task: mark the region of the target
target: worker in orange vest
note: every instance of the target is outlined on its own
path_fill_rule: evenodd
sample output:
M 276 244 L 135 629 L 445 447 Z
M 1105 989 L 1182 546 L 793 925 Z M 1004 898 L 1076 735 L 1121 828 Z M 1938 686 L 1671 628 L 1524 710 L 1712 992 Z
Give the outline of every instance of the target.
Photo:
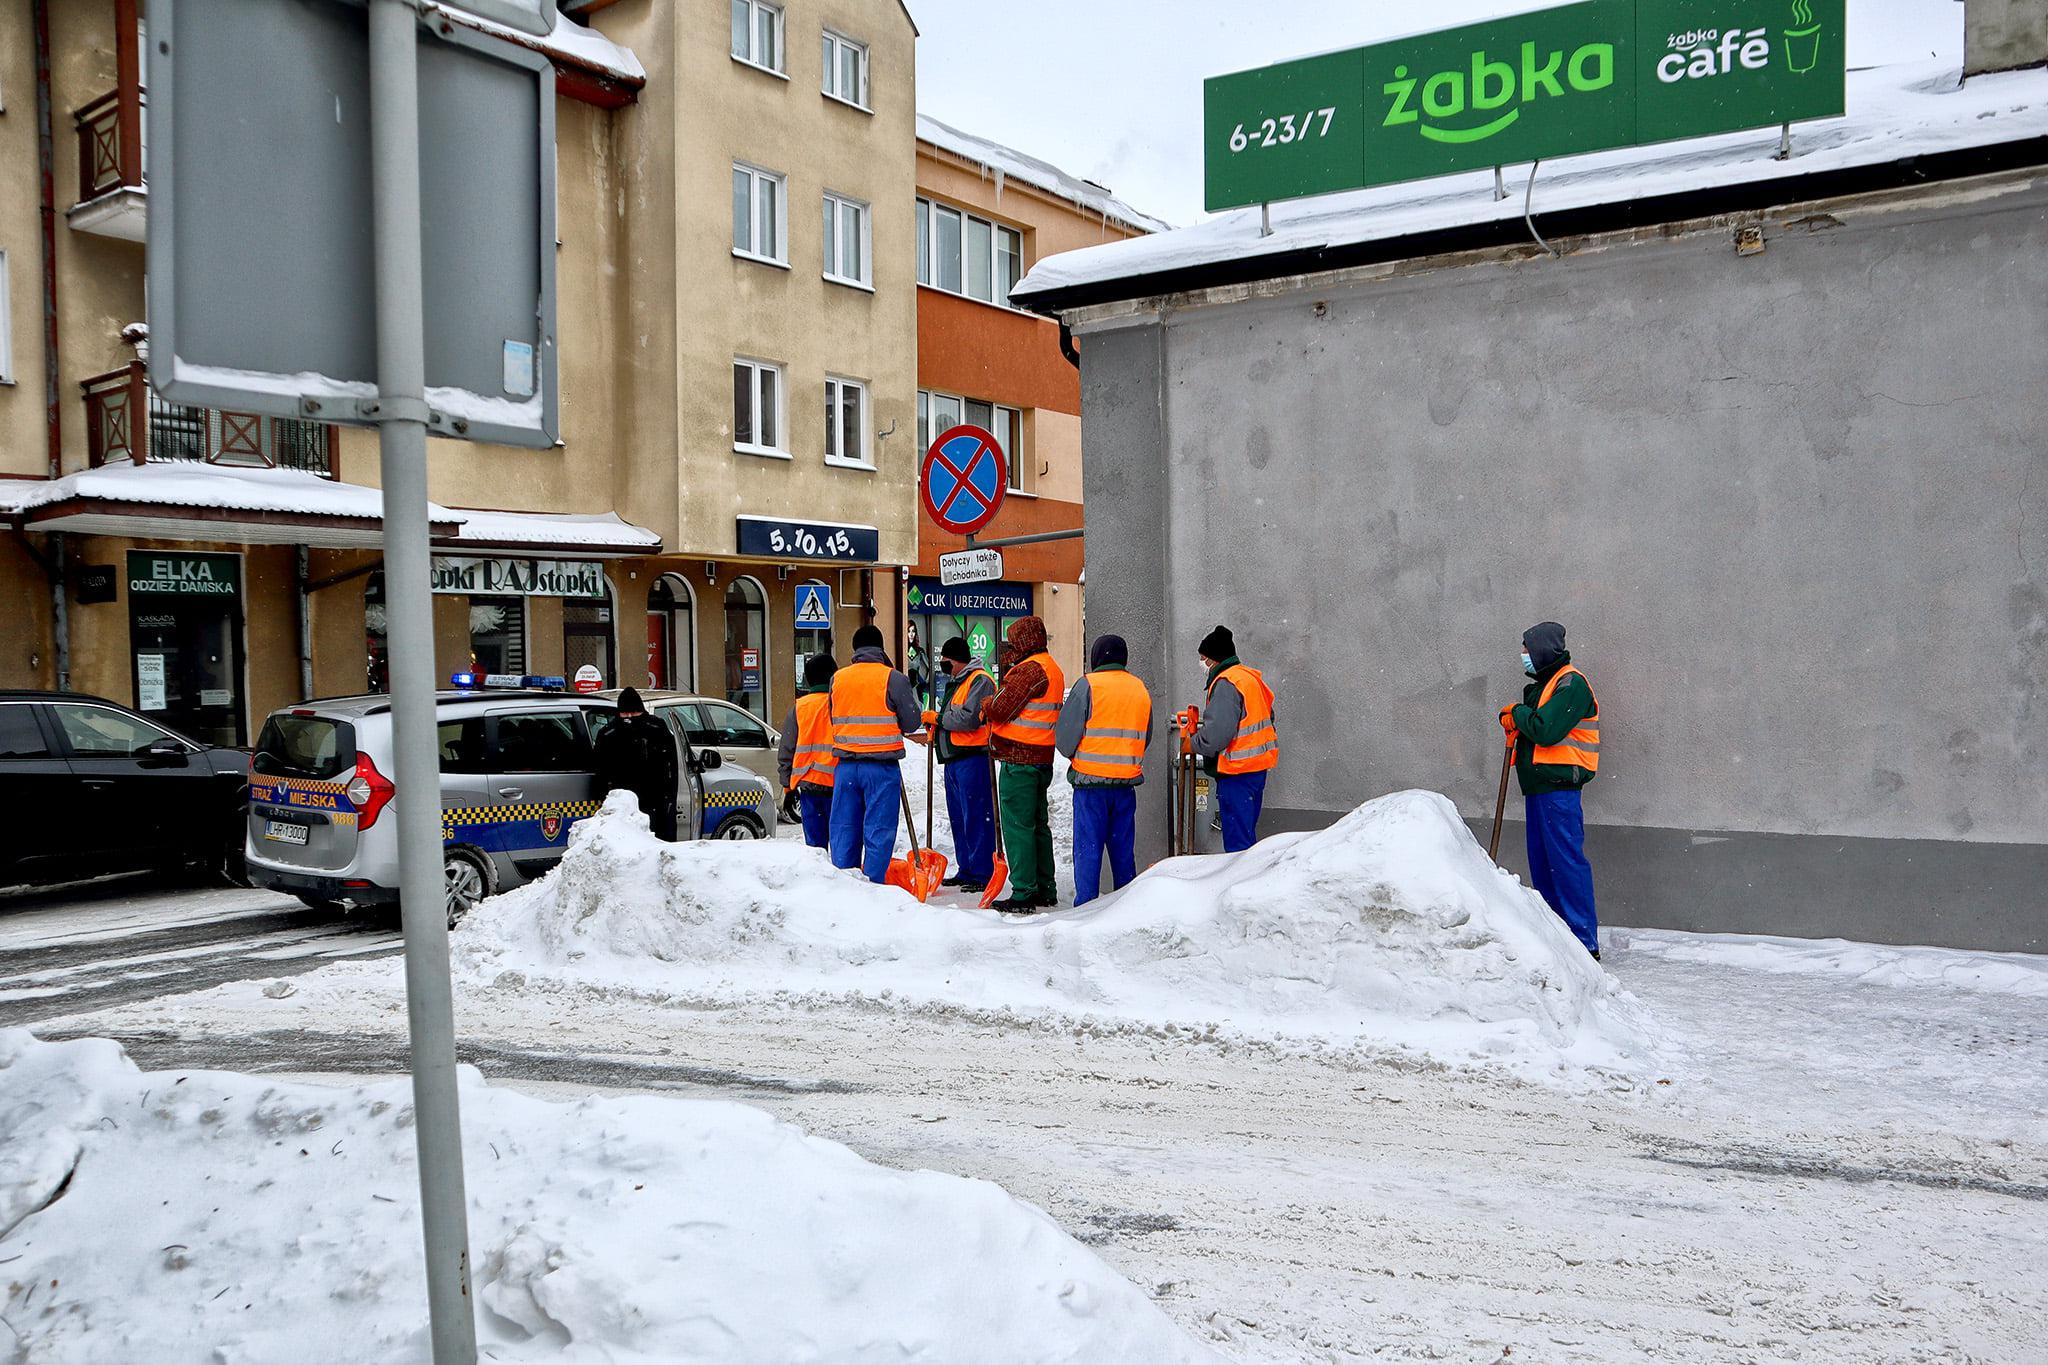
M 778 749 L 778 769 L 785 792 L 796 797 L 806 846 L 822 849 L 829 847 L 829 826 L 836 757 L 833 751 L 829 691 L 837 666 L 831 654 L 817 654 L 806 660 L 801 690 L 783 722 Z
M 1571 662 L 1563 625 L 1546 620 L 1523 633 L 1522 669 L 1532 680 L 1524 691 L 1524 701 L 1501 708 L 1500 722 L 1514 746 L 1517 775 L 1525 800 L 1527 854 L 1533 886 L 1596 960 L 1600 958 L 1593 881 L 1585 851 L 1581 790 L 1597 774 L 1599 761 L 1599 707 L 1586 677 Z
M 1199 658 L 1207 674 L 1207 707 L 1192 743 L 1194 754 L 1207 761 L 1217 778 L 1217 792 L 1225 852 L 1239 852 L 1255 843 L 1268 773 L 1277 765 L 1279 749 L 1274 718 L 1274 694 L 1259 672 L 1240 663 L 1231 630 L 1219 625 L 1200 642 Z
M 919 701 L 908 678 L 889 664 L 880 630 L 869 623 L 854 632 L 852 662 L 836 671 L 828 691 L 835 767 L 829 833 L 830 855 L 835 868 L 861 867 L 870 882 L 883 883 L 895 848 L 902 788 L 901 761 L 905 754 L 904 737 L 926 743 Z
M 1122 636 L 1099 636 L 1088 653 L 1090 671 L 1073 686 L 1061 710 L 1055 745 L 1070 760 L 1069 779 L 1073 787 L 1073 848 L 1075 863 L 1075 907 L 1083 905 L 1097 897 L 1104 852 L 1109 855 L 1114 889 L 1121 889 L 1135 877 L 1135 790 L 1143 781 L 1143 756 L 1152 739 L 1152 700 L 1143 682 L 1127 671 L 1128 651 Z

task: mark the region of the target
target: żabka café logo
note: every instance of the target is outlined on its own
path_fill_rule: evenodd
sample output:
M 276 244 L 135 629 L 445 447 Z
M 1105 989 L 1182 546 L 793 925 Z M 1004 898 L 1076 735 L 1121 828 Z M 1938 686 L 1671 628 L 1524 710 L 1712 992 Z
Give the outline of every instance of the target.
M 1405 64 L 1396 66 L 1381 92 L 1388 99 L 1381 127 L 1413 125 L 1422 138 L 1444 144 L 1470 144 L 1486 140 L 1516 124 L 1524 108 L 1543 101 L 1600 91 L 1614 86 L 1617 42 L 1593 39 L 1570 49 L 1524 41 L 1512 56 L 1475 49 L 1466 63 L 1419 78 Z M 1659 82 L 1667 84 L 1769 68 L 1773 51 L 1767 29 L 1735 26 L 1668 35 L 1667 50 L 1653 66 Z M 1786 65 L 1794 73 L 1807 73 L 1817 66 L 1821 27 L 1808 0 L 1791 0 L 1791 25 L 1781 31 Z M 1476 115 L 1481 122 L 1456 122 Z

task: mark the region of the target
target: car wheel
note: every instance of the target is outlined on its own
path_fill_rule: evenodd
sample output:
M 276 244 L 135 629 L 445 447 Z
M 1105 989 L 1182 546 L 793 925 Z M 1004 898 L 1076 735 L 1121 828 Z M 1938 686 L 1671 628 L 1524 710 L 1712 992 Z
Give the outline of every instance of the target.
M 465 852 L 451 851 L 444 855 L 445 904 L 448 927 L 453 928 L 457 922 L 489 894 L 489 875 L 482 863 Z
M 745 841 L 765 838 L 765 830 L 757 817 L 749 813 L 741 812 L 729 816 L 717 829 L 713 837 L 719 840 Z
M 232 887 L 245 888 L 251 885 L 248 874 L 246 851 L 248 817 L 247 806 L 238 809 L 237 816 L 214 869 L 220 879 Z

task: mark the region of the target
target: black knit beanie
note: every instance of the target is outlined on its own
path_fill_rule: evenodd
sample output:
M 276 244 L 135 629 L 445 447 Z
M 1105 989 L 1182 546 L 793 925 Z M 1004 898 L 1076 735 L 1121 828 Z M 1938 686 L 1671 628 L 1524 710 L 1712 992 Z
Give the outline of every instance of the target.
M 1236 656 L 1237 652 L 1232 633 L 1227 627 L 1219 625 L 1212 630 L 1202 641 L 1199 647 L 1199 653 L 1210 660 L 1219 662 Z
M 971 662 L 971 655 L 965 640 L 956 636 L 947 640 L 941 650 L 941 658 L 962 663 Z
M 816 654 L 806 660 L 804 671 L 804 684 L 808 687 L 823 687 L 831 682 L 837 670 L 836 660 L 830 654 Z
M 1089 655 L 1089 668 L 1098 669 L 1108 665 L 1126 666 L 1128 662 L 1128 652 L 1126 643 L 1120 635 L 1107 634 L 1098 637 L 1093 643 Z
M 853 648 L 883 648 L 885 644 L 884 637 L 880 629 L 872 624 L 861 625 L 855 632 L 852 641 Z

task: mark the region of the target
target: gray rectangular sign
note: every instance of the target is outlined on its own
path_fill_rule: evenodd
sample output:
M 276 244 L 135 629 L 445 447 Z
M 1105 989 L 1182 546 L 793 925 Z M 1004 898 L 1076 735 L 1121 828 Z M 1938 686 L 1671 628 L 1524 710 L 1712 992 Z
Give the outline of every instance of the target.
M 366 10 L 356 0 L 151 0 L 148 55 L 149 289 L 152 385 L 172 402 L 347 423 L 367 421 L 359 404 L 375 398 L 377 372 Z M 554 72 L 544 55 L 439 17 L 421 25 L 418 63 L 427 399 L 436 436 L 536 447 L 553 445 L 558 434 L 555 338 Z

